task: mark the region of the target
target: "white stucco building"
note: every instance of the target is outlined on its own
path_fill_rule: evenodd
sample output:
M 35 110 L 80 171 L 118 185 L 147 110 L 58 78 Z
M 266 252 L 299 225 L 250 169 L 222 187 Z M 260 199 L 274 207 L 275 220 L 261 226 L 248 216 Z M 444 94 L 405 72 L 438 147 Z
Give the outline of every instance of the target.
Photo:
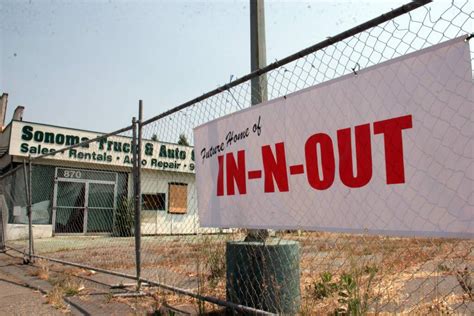
M 131 225 L 132 185 L 132 138 L 124 136 L 113 136 L 105 140 L 51 155 L 34 161 L 32 175 L 32 196 L 33 226 L 35 238 L 55 236 L 61 234 L 104 234 L 127 235 Z M 193 234 L 198 232 L 199 228 L 194 168 L 194 154 L 193 147 L 144 139 L 142 143 L 142 170 L 141 177 L 142 199 L 142 235 L 166 234 Z M 23 108 L 18 108 L 12 121 L 1 130 L 0 137 L 0 172 L 3 174 L 23 163 L 28 156 L 34 157 L 103 135 L 97 132 L 23 121 L 22 116 Z M 27 226 L 25 183 L 23 169 L 3 178 L 1 201 L 3 219 L 6 225 L 6 239 L 17 239 L 27 236 Z M 6 109 L 6 100 L 2 105 Z

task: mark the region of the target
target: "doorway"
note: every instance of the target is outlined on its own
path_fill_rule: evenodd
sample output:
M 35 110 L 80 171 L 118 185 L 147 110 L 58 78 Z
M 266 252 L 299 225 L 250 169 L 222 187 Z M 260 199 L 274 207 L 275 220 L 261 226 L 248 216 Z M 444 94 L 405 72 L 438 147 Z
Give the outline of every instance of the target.
M 117 177 L 116 173 L 97 171 L 75 169 L 57 168 L 56 173 L 54 190 L 53 211 L 53 234 L 62 234 L 111 233 L 113 229 L 115 214 L 116 189 Z

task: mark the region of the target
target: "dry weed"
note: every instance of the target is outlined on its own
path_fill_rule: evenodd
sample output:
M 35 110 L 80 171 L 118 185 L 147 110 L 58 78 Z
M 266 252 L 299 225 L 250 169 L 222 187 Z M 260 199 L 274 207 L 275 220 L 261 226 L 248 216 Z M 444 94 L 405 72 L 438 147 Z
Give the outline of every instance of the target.
M 55 285 L 51 291 L 50 290 L 46 296 L 46 299 L 47 303 L 58 309 L 64 309 L 67 307 L 66 306 L 63 299 L 64 295 L 64 290 L 61 286 L 57 285 Z
M 35 276 L 42 280 L 48 280 L 49 278 L 49 273 L 50 271 L 48 261 L 43 259 L 39 259 L 36 263 L 36 269 L 30 274 L 33 276 Z
M 47 303 L 59 309 L 65 309 L 66 307 L 64 303 L 64 297 L 74 296 L 80 293 L 84 288 L 83 284 L 75 279 L 74 277 L 69 274 L 62 274 L 57 277 L 48 279 L 53 286 L 52 290 L 46 295 Z

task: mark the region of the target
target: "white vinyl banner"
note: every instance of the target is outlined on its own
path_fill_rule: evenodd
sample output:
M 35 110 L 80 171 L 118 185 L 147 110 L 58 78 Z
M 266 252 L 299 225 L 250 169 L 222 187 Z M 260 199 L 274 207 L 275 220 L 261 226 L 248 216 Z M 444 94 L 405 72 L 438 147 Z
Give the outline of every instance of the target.
M 473 86 L 469 44 L 459 38 L 388 61 L 361 71 L 338 78 L 218 119 L 194 129 L 195 142 L 198 206 L 201 225 L 207 227 L 222 227 L 319 230 L 342 232 L 365 232 L 392 235 L 444 236 L 449 237 L 474 237 Z

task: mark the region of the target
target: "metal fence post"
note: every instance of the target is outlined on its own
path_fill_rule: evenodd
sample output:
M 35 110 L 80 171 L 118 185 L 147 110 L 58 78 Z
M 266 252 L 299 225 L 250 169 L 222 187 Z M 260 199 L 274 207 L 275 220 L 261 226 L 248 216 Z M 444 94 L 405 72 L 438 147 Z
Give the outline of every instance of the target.
M 142 100 L 139 100 L 139 116 L 137 124 L 138 130 L 137 145 L 136 180 L 135 203 L 135 220 L 136 226 L 135 231 L 135 235 L 137 263 L 137 284 L 138 290 L 140 290 L 141 264 L 141 172 L 142 150 L 142 135 L 143 107 Z
M 136 270 L 137 286 L 137 290 L 140 290 L 141 282 L 140 283 L 141 271 L 141 222 L 140 217 L 141 203 L 140 180 L 141 158 L 141 140 L 142 132 L 141 134 L 142 104 L 140 99 L 139 106 L 139 118 L 138 122 L 134 116 L 132 121 L 133 129 L 132 127 L 133 134 L 132 138 L 133 146 L 133 168 L 132 172 L 133 176 L 133 191 L 135 215 L 134 217 L 135 227 L 134 231 L 135 241 Z M 138 125 L 138 131 L 136 130 Z
M 28 178 L 28 186 L 29 198 L 28 205 L 29 211 L 28 209 L 29 219 L 29 238 L 30 248 L 29 246 L 30 252 L 30 259 L 29 257 L 30 262 L 34 262 L 34 257 L 33 257 L 35 253 L 34 248 L 34 243 L 32 223 L 32 203 L 33 199 L 32 182 L 32 168 L 31 157 L 29 157 L 28 160 L 29 173 Z
M 31 166 L 31 160 L 29 156 L 28 161 L 28 169 L 25 159 L 23 164 L 24 174 L 25 188 L 26 204 L 28 220 L 28 259 L 31 264 L 34 252 L 33 242 L 32 219 L 32 208 L 31 210 L 32 201 L 31 194 L 32 196 L 31 183 L 32 183 L 31 178 L 32 173 Z
M 136 151 L 137 145 L 137 134 L 136 121 L 136 117 L 132 117 L 132 162 L 133 160 L 132 167 L 133 191 L 133 195 L 134 215 L 136 212 L 136 199 L 137 185 L 136 187 L 137 179 L 137 149 Z M 137 288 L 139 283 L 140 265 L 138 258 L 139 258 L 139 250 L 137 246 L 136 229 L 136 215 L 134 218 L 134 222 L 135 256 L 136 275 L 137 279 Z
M 32 167 L 31 157 L 30 155 L 28 159 L 29 163 L 29 178 L 28 176 L 29 182 L 28 181 L 29 191 L 29 224 L 30 234 L 29 232 L 30 239 L 30 243 L 31 253 L 30 262 L 34 262 L 35 249 L 34 246 L 34 237 L 32 225 L 32 211 L 33 197 L 32 182 L 32 178 L 33 174 Z
M 4 193 L 5 187 L 4 178 L 0 178 L 0 253 L 5 252 L 6 235 L 5 232 L 6 229 L 5 224 L 5 217 L 4 219 L 5 209 L 6 203 L 2 203 L 4 199 L 5 191 Z

